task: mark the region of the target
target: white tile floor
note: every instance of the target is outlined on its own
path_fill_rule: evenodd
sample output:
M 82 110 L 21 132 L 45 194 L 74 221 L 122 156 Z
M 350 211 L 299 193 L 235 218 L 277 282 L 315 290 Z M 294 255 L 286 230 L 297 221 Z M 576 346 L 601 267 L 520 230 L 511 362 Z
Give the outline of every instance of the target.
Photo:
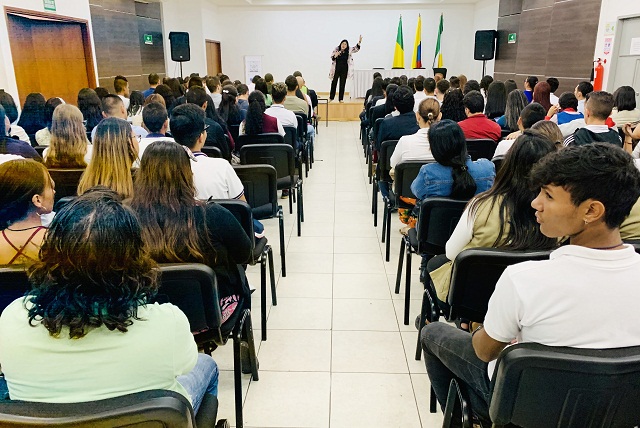
M 358 133 L 359 122 L 330 122 L 328 127 L 320 124 L 315 147 L 315 164 L 304 184 L 305 219 L 301 237 L 296 236 L 294 216 L 288 214 L 288 203 L 282 200 L 286 213 L 287 277 L 282 279 L 280 271 L 277 222 L 272 220 L 264 222 L 276 255 L 278 306 L 268 306 L 268 341 L 260 343 L 260 325 L 259 268 L 249 267 L 248 278 L 257 289 L 253 297 L 253 321 L 260 365 L 260 381 L 250 381 L 250 375 L 243 375 L 245 426 L 253 428 L 284 427 L 358 428 L 393 427 L 413 428 L 442 426 L 442 413 L 430 414 L 428 409 L 429 383 L 423 362 L 414 360 L 417 332 L 414 327 L 402 325 L 403 313 L 404 279 L 400 295 L 393 294 L 399 247 L 399 222 L 394 214 L 391 232 L 391 262 L 384 262 L 384 244 L 380 243 L 381 215 L 378 227 L 374 229 L 371 212 L 371 190 Z M 235 423 L 233 395 L 232 348 L 230 344 L 216 350 L 213 355 L 221 368 L 219 417 Z M 411 324 L 419 312 L 422 285 L 418 281 L 418 257 L 413 262 Z

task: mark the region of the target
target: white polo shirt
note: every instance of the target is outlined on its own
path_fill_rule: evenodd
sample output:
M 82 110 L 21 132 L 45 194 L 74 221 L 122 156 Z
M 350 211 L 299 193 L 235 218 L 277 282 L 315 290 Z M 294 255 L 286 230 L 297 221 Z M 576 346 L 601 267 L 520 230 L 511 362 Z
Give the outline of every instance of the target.
M 190 160 L 194 178 L 194 182 L 196 190 L 196 198 L 201 200 L 216 199 L 239 199 L 244 193 L 244 188 L 240 180 L 229 162 L 225 159 L 208 157 L 201 155 L 196 155 L 197 161 Z
M 297 129 L 298 122 L 296 116 L 294 112 L 287 109 L 281 104 L 275 104 L 275 103 L 265 110 L 265 114 L 277 118 L 279 122 L 282 127 L 291 126 Z
M 399 140 L 390 159 L 390 165 L 393 169 L 398 163 L 406 161 L 433 161 L 435 160 L 431 152 L 428 137 L 429 128 L 421 128 L 414 134 L 402 136 Z

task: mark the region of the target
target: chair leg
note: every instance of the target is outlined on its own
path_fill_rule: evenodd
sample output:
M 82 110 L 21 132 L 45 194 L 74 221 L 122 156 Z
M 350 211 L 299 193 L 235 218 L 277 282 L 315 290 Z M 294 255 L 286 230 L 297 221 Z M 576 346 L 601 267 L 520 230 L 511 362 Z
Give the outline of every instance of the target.
M 400 290 L 400 284 L 402 276 L 403 262 L 404 258 L 405 246 L 409 243 L 405 243 L 405 241 L 404 237 L 402 237 L 400 247 L 399 257 L 398 264 L 396 280 L 395 291 L 394 289 L 395 294 L 399 294 Z
M 303 190 L 303 186 L 301 182 L 299 185 L 298 197 L 300 206 L 300 212 L 301 222 L 304 222 L 304 203 Z
M 290 214 L 293 214 L 293 203 L 292 199 L 293 197 L 292 192 L 292 188 L 289 188 L 289 202 Z
M 375 207 L 374 209 L 375 202 L 375 198 L 376 192 L 375 188 L 376 184 L 375 176 L 372 185 L 372 198 L 371 213 L 374 214 L 375 212 Z M 375 225 L 375 218 L 374 220 L 374 227 Z
M 437 411 L 437 397 L 433 388 L 431 386 L 430 391 L 430 413 L 436 413 Z
M 382 230 L 381 243 L 385 243 L 386 238 L 387 218 L 387 214 L 388 206 L 387 202 L 383 199 L 383 221 Z
M 243 400 L 242 375 L 242 371 L 240 353 L 240 345 L 241 341 L 239 335 L 234 334 L 233 343 L 234 365 L 234 389 L 235 403 L 236 423 L 236 427 L 243 427 L 243 406 L 242 408 Z
M 278 207 L 279 230 L 280 246 L 280 251 L 282 270 L 282 277 L 286 277 L 286 266 L 285 247 L 284 224 L 284 218 L 281 207 Z
M 260 263 L 261 289 L 261 338 L 263 342 L 267 340 L 267 303 L 266 274 L 266 259 L 263 253 L 260 258 Z
M 421 356 L 421 352 L 420 333 L 421 329 L 426 325 L 426 321 L 433 322 L 437 322 L 440 315 L 436 300 L 432 295 L 431 286 L 428 282 L 425 286 L 425 290 L 423 296 L 420 322 L 417 342 L 415 359 L 420 360 Z
M 391 222 L 391 218 L 392 212 L 391 207 L 388 207 L 386 211 L 387 215 L 387 219 L 386 220 L 387 224 L 386 233 L 386 245 L 385 260 L 388 262 L 390 259 L 390 236 Z
M 253 332 L 252 323 L 251 312 L 248 310 L 246 310 L 241 325 L 241 334 L 240 338 L 245 340 L 248 344 L 252 373 L 252 381 L 259 381 L 258 364 L 257 354 L 255 344 Z
M 378 223 L 378 185 L 377 180 L 374 180 L 373 187 L 372 203 L 374 220 L 374 227 L 377 227 Z
M 406 253 L 406 262 L 405 285 L 405 294 L 404 317 L 404 325 L 409 325 L 410 303 L 411 274 L 412 248 L 410 244 L 407 244 Z
M 269 267 L 270 279 L 271 290 L 272 300 L 272 305 L 277 306 L 276 286 L 275 277 L 273 258 L 273 250 L 271 246 L 267 246 L 268 250 L 267 251 L 267 255 Z
M 299 196 L 298 201 L 298 202 L 296 206 L 297 212 L 297 235 L 301 237 L 301 231 L 302 213 L 301 215 L 302 203 L 301 199 Z M 296 192 L 299 192 L 299 187 L 296 187 Z
M 459 384 L 456 379 L 452 379 L 448 393 L 445 407 L 443 424 L 443 428 L 447 428 L 452 426 L 452 421 L 455 415 L 459 411 L 461 418 L 460 424 L 455 425 L 464 428 L 472 428 L 471 410 L 469 405 L 469 401 L 467 393 L 463 385 Z

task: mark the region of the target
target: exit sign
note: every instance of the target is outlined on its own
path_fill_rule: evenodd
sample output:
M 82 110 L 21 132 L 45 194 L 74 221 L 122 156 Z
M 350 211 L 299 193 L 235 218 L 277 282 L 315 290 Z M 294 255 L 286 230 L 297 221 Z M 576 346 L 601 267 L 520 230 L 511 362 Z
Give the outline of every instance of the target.
M 145 34 L 144 37 L 144 43 L 147 45 L 153 45 L 153 36 L 150 34 Z
M 508 42 L 509 44 L 513 44 L 516 43 L 517 39 L 517 34 L 515 33 L 509 33 L 508 36 Z
M 44 10 L 51 11 L 56 11 L 56 5 L 55 0 L 43 0 Z

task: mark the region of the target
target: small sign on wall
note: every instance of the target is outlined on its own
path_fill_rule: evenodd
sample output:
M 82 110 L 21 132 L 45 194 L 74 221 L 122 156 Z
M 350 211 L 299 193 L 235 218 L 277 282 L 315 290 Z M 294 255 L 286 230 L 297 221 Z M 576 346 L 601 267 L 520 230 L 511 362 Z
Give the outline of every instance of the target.
M 640 38 L 633 38 L 631 39 L 630 50 L 629 55 L 640 55 Z
M 55 0 L 43 0 L 44 10 L 51 11 L 56 11 L 56 5 Z
M 604 55 L 609 55 L 611 52 L 613 37 L 605 37 L 604 42 L 604 47 L 603 51 Z
M 615 26 L 617 24 L 613 21 L 609 22 L 608 21 L 605 25 L 605 35 L 614 35 L 615 33 Z
M 517 33 L 509 33 L 508 36 L 508 43 L 511 44 L 515 44 L 517 40 Z
M 147 45 L 153 45 L 153 36 L 150 34 L 144 34 L 144 44 Z

